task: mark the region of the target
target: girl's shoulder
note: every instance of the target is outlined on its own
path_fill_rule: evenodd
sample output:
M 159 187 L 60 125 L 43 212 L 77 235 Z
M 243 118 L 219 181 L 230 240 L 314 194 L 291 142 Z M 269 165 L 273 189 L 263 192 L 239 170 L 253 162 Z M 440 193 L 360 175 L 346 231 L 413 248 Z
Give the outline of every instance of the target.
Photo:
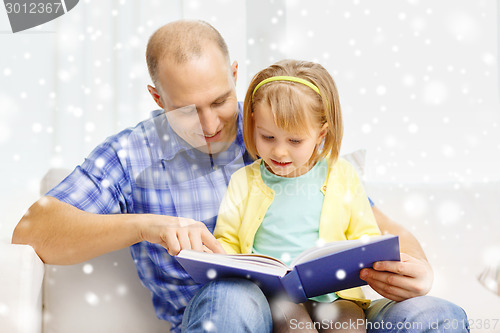
M 342 157 L 338 157 L 336 161 L 332 161 L 331 159 L 327 158 L 327 162 L 328 168 L 329 171 L 334 170 L 354 170 L 354 166 L 349 162 L 343 158 Z
M 260 166 L 262 159 L 257 159 L 259 160 L 256 160 L 250 164 L 241 168 L 234 172 L 232 176 L 231 175 L 231 179 L 245 179 L 252 178 L 258 176 L 260 177 Z
M 333 180 L 336 179 L 343 179 L 345 180 L 353 178 L 359 178 L 355 168 L 352 164 L 343 158 L 340 157 L 335 161 L 328 160 L 328 177 Z

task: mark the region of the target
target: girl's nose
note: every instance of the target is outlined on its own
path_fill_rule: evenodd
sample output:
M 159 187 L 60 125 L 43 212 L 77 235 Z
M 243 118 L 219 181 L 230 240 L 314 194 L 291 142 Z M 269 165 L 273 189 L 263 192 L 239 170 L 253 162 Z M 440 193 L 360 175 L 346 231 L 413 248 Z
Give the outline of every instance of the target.
M 273 148 L 273 155 L 277 158 L 285 157 L 287 155 L 287 151 L 285 146 L 281 144 L 275 144 Z

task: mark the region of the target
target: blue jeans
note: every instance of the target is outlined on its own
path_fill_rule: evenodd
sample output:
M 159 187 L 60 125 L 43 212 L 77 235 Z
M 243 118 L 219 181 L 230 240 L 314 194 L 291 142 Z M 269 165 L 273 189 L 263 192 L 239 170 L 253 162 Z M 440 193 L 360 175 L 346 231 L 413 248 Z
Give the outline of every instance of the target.
M 270 309 L 266 298 L 260 289 L 253 283 L 246 280 L 232 279 L 214 281 L 204 286 L 192 299 L 185 310 L 182 323 L 182 332 L 256 332 L 272 332 L 272 322 Z M 370 307 L 365 311 L 368 333 L 381 332 L 406 332 L 410 333 L 441 332 L 453 333 L 460 332 L 469 332 L 468 319 L 463 309 L 445 300 L 429 296 L 411 298 L 402 302 L 396 302 L 385 299 L 373 301 Z
M 367 332 L 406 332 L 410 333 L 435 332 L 469 332 L 469 328 L 467 316 L 464 310 L 456 305 L 445 300 L 429 296 L 417 297 L 400 302 L 396 302 L 384 299 L 373 301 L 369 309 L 365 311 L 367 321 Z
M 272 322 L 270 309 L 266 298 L 258 286 L 252 282 L 241 279 L 224 279 L 222 280 L 216 280 L 205 285 L 193 298 L 189 303 L 183 315 L 182 328 L 182 332 L 207 332 L 236 333 L 243 332 L 268 333 L 272 331 Z

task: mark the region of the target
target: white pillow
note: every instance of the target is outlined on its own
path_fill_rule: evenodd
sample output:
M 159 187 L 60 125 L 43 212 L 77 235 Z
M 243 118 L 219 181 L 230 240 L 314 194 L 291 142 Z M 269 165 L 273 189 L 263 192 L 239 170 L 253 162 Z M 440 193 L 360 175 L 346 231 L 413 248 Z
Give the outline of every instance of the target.
M 365 171 L 365 164 L 366 150 L 364 149 L 360 149 L 355 151 L 348 154 L 343 155 L 340 157 L 351 163 L 354 167 L 360 179 L 362 179 L 364 175 Z

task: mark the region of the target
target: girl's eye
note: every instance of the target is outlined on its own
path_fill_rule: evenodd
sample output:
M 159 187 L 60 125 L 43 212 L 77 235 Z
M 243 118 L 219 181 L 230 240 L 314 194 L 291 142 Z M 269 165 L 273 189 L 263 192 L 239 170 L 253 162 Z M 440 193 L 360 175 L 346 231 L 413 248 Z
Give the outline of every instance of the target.
M 274 139 L 274 138 L 275 137 L 271 136 L 262 135 L 262 138 L 265 140 L 270 141 Z
M 300 144 L 302 141 L 303 140 L 295 139 L 290 139 L 289 141 L 293 144 Z

